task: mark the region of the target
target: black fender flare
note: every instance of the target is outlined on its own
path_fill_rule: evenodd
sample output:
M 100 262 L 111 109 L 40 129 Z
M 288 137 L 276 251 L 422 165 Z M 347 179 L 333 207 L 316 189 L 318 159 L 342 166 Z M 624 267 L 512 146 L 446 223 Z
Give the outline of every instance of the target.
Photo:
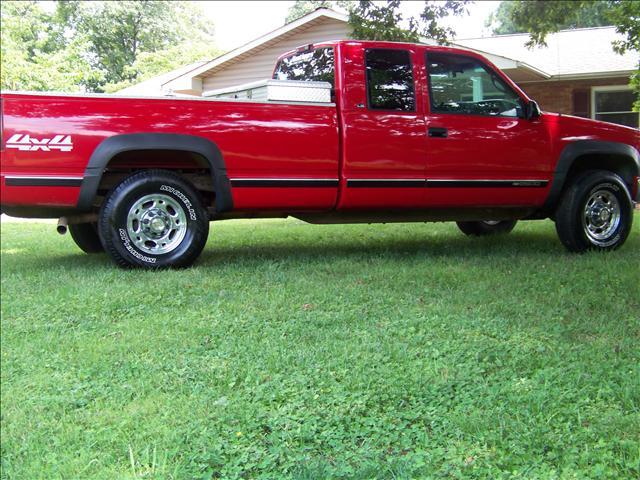
M 569 144 L 563 148 L 557 163 L 553 176 L 549 194 L 542 208 L 542 211 L 551 212 L 559 200 L 564 187 L 566 183 L 568 174 L 576 159 L 584 155 L 592 155 L 597 154 L 610 155 L 612 154 L 627 157 L 635 164 L 635 176 L 640 175 L 640 155 L 637 149 L 630 145 L 618 142 L 603 141 L 595 140 L 579 140 Z
M 215 206 L 217 212 L 224 212 L 232 210 L 233 206 L 231 191 L 231 186 L 222 154 L 215 143 L 205 138 L 198 136 L 183 134 L 145 133 L 115 135 L 104 140 L 96 147 L 92 154 L 84 173 L 77 205 L 78 209 L 84 211 L 90 210 L 98 189 L 104 170 L 111 159 L 118 154 L 129 151 L 144 150 L 177 150 L 198 154 L 205 158 L 209 165 L 215 192 Z

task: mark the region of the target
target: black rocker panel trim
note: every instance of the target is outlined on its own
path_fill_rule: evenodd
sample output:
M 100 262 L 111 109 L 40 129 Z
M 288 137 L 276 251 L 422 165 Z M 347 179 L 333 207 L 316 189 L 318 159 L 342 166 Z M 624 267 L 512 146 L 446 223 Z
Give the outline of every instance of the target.
M 217 212 L 224 212 L 232 210 L 233 206 L 230 183 L 222 155 L 218 147 L 212 141 L 198 136 L 178 134 L 140 133 L 117 135 L 106 139 L 100 143 L 93 153 L 86 168 L 77 206 L 81 210 L 89 210 L 95 197 L 104 170 L 113 157 L 123 152 L 141 150 L 170 150 L 191 152 L 200 155 L 206 159 L 210 167 L 215 193 L 215 206 Z
M 613 154 L 628 157 L 635 165 L 636 175 L 640 175 L 640 155 L 637 149 L 629 145 L 623 143 L 593 140 L 580 140 L 567 145 L 561 152 L 554 174 L 549 194 L 541 210 L 544 213 L 552 212 L 555 206 L 559 200 L 565 184 L 569 172 L 576 159 L 584 155 L 609 155 Z M 601 166 L 606 169 L 606 165 Z
M 545 180 L 427 180 L 427 187 L 430 188 L 524 188 L 528 187 L 539 188 L 546 187 L 549 182 Z
M 347 181 L 347 187 L 352 188 L 409 188 L 413 187 L 420 188 L 424 187 L 429 188 L 502 188 L 535 187 L 545 187 L 549 182 L 545 180 L 440 180 L 418 179 L 381 180 L 373 179 L 352 179 Z
M 49 178 L 43 177 L 24 177 L 14 176 L 16 177 L 7 176 L 5 179 L 5 185 L 8 186 L 33 187 L 80 187 L 82 183 L 82 178 L 76 178 L 54 177 Z
M 420 188 L 425 186 L 426 180 L 424 179 L 390 179 L 386 180 L 382 179 L 349 179 L 347 182 L 347 188 Z
M 234 188 L 251 187 L 285 187 L 292 188 L 319 187 L 321 188 L 332 187 L 336 188 L 340 182 L 336 179 L 232 179 L 231 184 Z

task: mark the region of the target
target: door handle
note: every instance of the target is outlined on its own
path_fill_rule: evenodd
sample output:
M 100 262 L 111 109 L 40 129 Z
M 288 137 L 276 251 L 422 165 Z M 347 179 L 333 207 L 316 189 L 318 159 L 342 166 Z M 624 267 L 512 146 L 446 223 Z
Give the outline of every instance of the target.
M 447 138 L 448 136 L 448 132 L 447 128 L 430 127 L 429 129 L 428 127 L 428 135 L 429 137 L 440 138 Z

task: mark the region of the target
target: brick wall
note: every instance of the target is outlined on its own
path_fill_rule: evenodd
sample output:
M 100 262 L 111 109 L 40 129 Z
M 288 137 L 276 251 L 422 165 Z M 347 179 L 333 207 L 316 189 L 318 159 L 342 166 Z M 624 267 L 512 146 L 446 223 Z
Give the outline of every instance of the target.
M 540 105 L 541 109 L 546 111 L 567 114 L 579 114 L 582 116 L 589 116 L 589 111 L 579 112 L 574 111 L 574 91 L 579 91 L 590 97 L 590 87 L 595 86 L 622 85 L 628 85 L 629 81 L 628 77 L 585 80 L 555 81 L 547 81 L 518 84 L 526 93 Z

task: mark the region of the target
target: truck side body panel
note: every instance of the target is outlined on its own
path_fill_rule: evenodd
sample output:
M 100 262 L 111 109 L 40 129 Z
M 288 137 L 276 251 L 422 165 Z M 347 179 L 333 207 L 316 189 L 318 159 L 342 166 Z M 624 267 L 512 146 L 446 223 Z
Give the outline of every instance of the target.
M 334 208 L 337 197 L 338 163 L 338 125 L 336 108 L 328 106 L 209 101 L 203 100 L 119 98 L 4 94 L 3 99 L 4 124 L 2 160 L 2 203 L 9 206 L 32 205 L 56 207 L 72 207 L 77 204 L 81 181 L 91 154 L 103 140 L 117 135 L 137 133 L 166 133 L 190 135 L 206 138 L 216 144 L 222 153 L 228 175 L 232 183 L 233 203 L 236 210 L 299 208 L 312 210 Z M 72 147 L 71 151 L 37 146 L 6 145 L 16 134 L 28 134 L 31 141 L 40 142 L 61 135 L 70 136 Z M 313 180 L 332 180 L 317 185 Z

